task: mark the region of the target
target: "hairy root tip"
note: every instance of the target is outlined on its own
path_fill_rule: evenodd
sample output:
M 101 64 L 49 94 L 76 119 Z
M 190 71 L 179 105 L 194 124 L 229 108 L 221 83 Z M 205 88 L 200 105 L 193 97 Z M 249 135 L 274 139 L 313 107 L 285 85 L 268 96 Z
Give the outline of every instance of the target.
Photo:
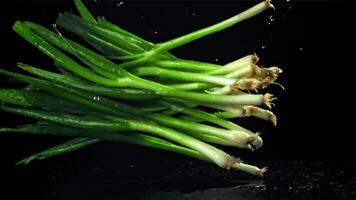
M 266 88 L 273 83 L 273 81 L 269 79 L 264 79 L 266 80 L 262 80 L 260 83 L 260 86 L 258 86 L 262 89 L 265 89 Z
M 263 97 L 264 104 L 269 108 L 273 108 L 271 107 L 275 104 L 272 102 L 276 99 L 272 94 L 266 93 Z
M 232 84 L 229 86 L 230 92 L 238 92 L 239 91 L 239 87 L 238 84 L 234 83 L 235 84 Z
M 256 64 L 252 64 L 252 76 L 253 76 L 257 75 L 261 73 L 261 68 L 257 65 Z
M 281 84 L 276 82 L 271 83 L 278 86 L 284 91 L 285 91 L 285 87 Z
M 277 118 L 273 113 L 270 117 L 270 119 L 274 126 L 277 126 Z
M 251 80 L 249 81 L 247 81 L 244 89 L 251 90 L 253 90 L 257 89 L 257 83 Z
M 264 167 L 262 168 L 257 171 L 257 175 L 259 176 L 263 176 L 265 172 L 266 173 L 268 170 L 268 168 L 266 167 Z
M 268 8 L 271 8 L 275 10 L 275 8 L 271 2 L 273 0 L 268 0 L 264 1 L 266 2 Z

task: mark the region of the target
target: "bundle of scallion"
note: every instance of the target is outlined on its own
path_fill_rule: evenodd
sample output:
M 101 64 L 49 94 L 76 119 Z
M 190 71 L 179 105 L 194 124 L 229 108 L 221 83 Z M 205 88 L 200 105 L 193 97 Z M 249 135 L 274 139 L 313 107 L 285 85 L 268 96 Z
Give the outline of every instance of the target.
M 95 19 L 84 6 L 80 0 L 74 0 L 81 17 L 68 13 L 63 13 L 58 16 L 56 25 L 78 35 L 96 50 L 91 50 L 73 41 L 62 36 L 55 26 L 53 32 L 37 24 L 30 22 L 15 22 L 13 30 L 52 59 L 60 73 L 48 71 L 19 62 L 18 67 L 33 75 L 24 75 L 0 69 L 2 75 L 9 76 L 29 85 L 23 89 L 0 89 L 1 110 L 37 119 L 38 123 L 22 125 L 14 128 L 1 128 L 0 132 L 18 132 L 49 135 L 68 136 L 75 138 L 19 161 L 18 164 L 26 164 L 33 160 L 45 158 L 77 150 L 104 140 L 124 142 L 175 152 L 210 162 L 227 169 L 233 168 L 257 175 L 261 175 L 267 170 L 243 163 L 238 159 L 212 145 L 214 144 L 232 146 L 247 149 L 261 148 L 263 142 L 259 135 L 226 119 L 252 116 L 276 123 L 276 118 L 271 111 L 258 107 L 264 105 L 271 108 L 274 97 L 270 94 L 258 94 L 256 90 L 263 89 L 274 83 L 281 71 L 278 67 L 264 68 L 257 66 L 258 56 L 248 55 L 223 66 L 203 62 L 179 59 L 168 51 L 213 33 L 218 32 L 256 15 L 273 6 L 268 0 L 260 3 L 249 9 L 228 19 L 213 25 L 162 43 L 154 44 L 118 27 L 101 17 Z M 217 110 L 210 114 L 204 107 Z M 180 117 L 175 117 L 178 112 Z

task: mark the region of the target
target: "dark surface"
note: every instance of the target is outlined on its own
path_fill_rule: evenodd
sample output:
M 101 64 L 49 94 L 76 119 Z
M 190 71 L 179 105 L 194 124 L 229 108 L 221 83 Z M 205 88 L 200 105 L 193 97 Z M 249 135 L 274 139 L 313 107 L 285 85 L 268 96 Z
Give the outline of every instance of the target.
M 17 194 L 30 199 L 74 199 L 80 197 L 95 199 L 119 199 L 134 195 L 148 195 L 148 199 L 163 195 L 173 195 L 164 199 L 186 197 L 191 199 L 206 195 L 213 200 L 214 194 L 239 195 L 252 194 L 248 199 L 354 199 L 355 183 L 354 164 L 335 165 L 336 161 L 356 161 L 352 153 L 353 144 L 350 118 L 345 113 L 352 113 L 353 100 L 350 96 L 353 85 L 352 73 L 355 41 L 352 25 L 354 3 L 343 1 L 325 1 L 299 2 L 275 1 L 276 11 L 270 10 L 246 22 L 173 51 L 179 57 L 218 63 L 222 64 L 256 51 L 261 59 L 259 63 L 266 66 L 275 65 L 280 66 L 284 71 L 278 82 L 285 86 L 286 92 L 275 86 L 269 90 L 279 98 L 273 111 L 278 115 L 278 126 L 274 127 L 266 122 L 253 119 L 241 120 L 240 123 L 256 131 L 262 131 L 265 144 L 263 148 L 253 153 L 228 148 L 224 149 L 241 157 L 248 162 L 258 161 L 259 166 L 269 165 L 271 171 L 259 182 L 252 181 L 250 176 L 244 178 L 247 182 L 240 182 L 240 176 L 246 176 L 236 172 L 227 172 L 214 166 L 196 161 L 190 166 L 190 159 L 170 153 L 115 143 L 103 143 L 78 152 L 43 161 L 35 162 L 27 166 L 14 167 L 14 163 L 23 157 L 39 151 L 65 140 L 65 138 L 44 137 L 21 134 L 9 135 L 0 135 L 0 146 L 4 165 L 14 172 Z M 154 42 L 163 41 L 189 32 L 229 17 L 253 5 L 252 2 L 126 2 L 122 5 L 118 2 L 91 2 L 87 7 L 96 15 L 100 15 L 128 30 Z M 31 21 L 50 27 L 55 21 L 58 12 L 75 11 L 73 2 L 16 2 L 0 2 L 0 29 L 2 54 L 0 63 L 1 67 L 18 71 L 15 66 L 18 61 L 50 69 L 52 64 L 49 59 L 14 33 L 10 28 L 16 20 Z M 14 125 L 28 122 L 28 120 L 1 112 L 1 125 Z M 7 79 L 1 76 L 0 83 L 2 87 L 9 87 Z M 313 161 L 326 161 L 321 163 L 289 162 L 294 160 Z M 234 186 L 249 183 L 252 187 Z M 271 162 L 271 160 L 285 160 L 281 163 Z M 223 188 L 215 193 L 212 188 Z M 263 196 L 254 196 L 254 190 Z M 205 192 L 193 192 L 200 189 Z M 307 186 L 303 189 L 294 189 Z M 162 191 L 157 193 L 151 191 Z
M 300 200 L 323 200 L 327 199 L 344 200 L 352 200 L 356 198 L 356 176 L 354 171 L 356 167 L 356 163 L 340 162 L 264 162 L 269 166 L 270 172 L 261 179 L 241 173 L 224 171 L 207 163 L 179 158 L 175 160 L 168 160 L 161 162 L 166 168 L 159 171 L 151 166 L 139 161 L 135 161 L 120 166 L 108 166 L 102 167 L 102 164 L 110 164 L 105 162 L 91 165 L 86 169 L 80 169 L 75 166 L 67 166 L 59 170 L 50 165 L 36 165 L 36 167 L 49 167 L 52 172 L 43 174 L 41 182 L 46 184 L 40 185 L 40 190 L 21 190 L 23 199 L 30 195 L 36 199 L 109 199 L 140 199 L 144 200 L 157 199 L 177 199 L 192 200 L 196 199 L 213 200 L 279 200 L 283 199 Z M 25 169 L 19 169 L 19 180 L 26 180 L 31 172 Z M 31 181 L 18 183 L 17 188 L 26 188 Z

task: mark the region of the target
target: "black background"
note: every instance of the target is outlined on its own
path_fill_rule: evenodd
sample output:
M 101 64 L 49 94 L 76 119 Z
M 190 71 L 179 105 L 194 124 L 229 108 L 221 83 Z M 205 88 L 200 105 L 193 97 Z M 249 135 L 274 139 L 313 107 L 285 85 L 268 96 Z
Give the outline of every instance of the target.
M 241 123 L 255 131 L 261 131 L 266 145 L 253 153 L 227 148 L 226 150 L 240 156 L 247 161 L 295 160 L 330 161 L 355 161 L 353 154 L 353 122 L 354 60 L 355 35 L 353 17 L 353 3 L 345 1 L 274 1 L 276 11 L 269 10 L 254 18 L 221 32 L 174 50 L 174 54 L 180 57 L 222 64 L 254 52 L 259 55 L 261 65 L 269 66 L 274 65 L 280 66 L 284 71 L 278 82 L 285 86 L 285 92 L 275 85 L 269 90 L 278 97 L 274 111 L 278 118 L 278 126 L 274 127 L 268 123 L 254 119 L 241 120 Z M 74 153 L 36 162 L 27 166 L 15 166 L 15 161 L 66 139 L 22 134 L 1 134 L 0 139 L 1 152 L 6 163 L 19 181 L 25 181 L 32 177 L 40 181 L 59 174 L 72 175 L 79 172 L 85 177 L 85 172 L 95 172 L 104 174 L 105 169 L 117 169 L 125 171 L 126 168 L 151 168 L 156 170 L 158 174 L 172 173 L 166 168 L 172 166 L 165 160 L 190 161 L 190 159 L 170 153 L 129 145 L 106 142 Z M 125 2 L 118 7 L 119 2 L 99 2 L 89 2 L 88 7 L 96 15 L 102 16 L 128 30 L 154 42 L 164 41 L 222 20 L 255 4 L 255 2 L 238 1 L 218 2 Z M 16 20 L 31 21 L 50 27 L 55 21 L 58 12 L 75 10 L 73 2 L 45 2 L 0 2 L 1 67 L 18 71 L 15 63 L 19 61 L 39 66 L 50 67 L 52 62 L 44 55 L 14 33 L 10 28 Z M 15 125 L 30 121 L 20 117 L 1 112 L 1 125 Z M 128 177 L 137 177 L 146 174 L 133 170 L 126 170 Z M 1 76 L 0 80 L 2 87 L 8 87 L 7 78 Z

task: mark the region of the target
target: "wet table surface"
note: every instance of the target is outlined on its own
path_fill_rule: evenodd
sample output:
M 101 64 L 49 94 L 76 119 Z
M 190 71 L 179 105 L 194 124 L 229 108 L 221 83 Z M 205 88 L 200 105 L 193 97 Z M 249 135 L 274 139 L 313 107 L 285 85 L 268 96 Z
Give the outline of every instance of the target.
M 78 172 L 66 172 L 62 175 L 52 171 L 54 175 L 43 180 L 45 184 L 42 189 L 33 194 L 36 199 L 109 199 L 177 199 L 192 200 L 196 199 L 213 200 L 231 200 L 235 199 L 248 200 L 269 200 L 276 199 L 309 200 L 339 199 L 337 200 L 356 199 L 356 163 L 338 162 L 265 162 L 270 167 L 268 172 L 263 178 L 258 178 L 241 173 L 222 170 L 207 163 L 196 161 L 184 161 L 178 163 L 173 161 L 171 165 L 164 163 L 170 169 L 162 170 L 157 170 L 147 167 L 142 167 L 131 165 L 115 170 L 111 167 L 102 169 L 95 168 Z M 18 181 L 25 180 L 27 175 L 20 174 L 17 178 Z M 17 188 L 21 188 L 21 184 L 30 184 L 25 181 L 17 184 Z

